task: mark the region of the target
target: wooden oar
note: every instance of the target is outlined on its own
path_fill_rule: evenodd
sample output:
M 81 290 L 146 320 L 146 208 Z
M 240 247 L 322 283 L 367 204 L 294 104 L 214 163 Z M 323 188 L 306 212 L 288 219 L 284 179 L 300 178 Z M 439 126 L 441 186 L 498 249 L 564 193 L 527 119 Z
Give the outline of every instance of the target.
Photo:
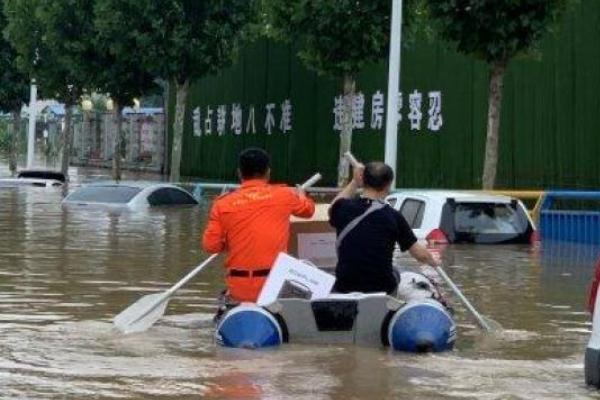
M 171 296 L 209 264 L 218 256 L 218 253 L 212 255 L 201 264 L 191 271 L 186 276 L 165 292 L 147 295 L 142 297 L 115 317 L 113 321 L 114 325 L 123 333 L 132 333 L 145 331 L 163 316 Z
M 145 331 L 160 319 L 164 314 L 171 296 L 180 288 L 188 282 L 214 260 L 218 255 L 218 253 L 212 255 L 190 272 L 187 275 L 165 292 L 147 295 L 143 296 L 116 316 L 113 321 L 114 325 L 123 333 L 132 333 Z M 321 175 L 317 173 L 299 187 L 304 190 L 313 185 L 321 179 Z
M 452 290 L 465 306 L 467 309 L 473 316 L 481 328 L 488 332 L 492 330 L 491 326 L 486 320 L 474 307 L 470 302 L 463 294 L 460 290 L 442 268 L 441 266 L 437 266 L 436 269 L 437 273 L 441 276 L 446 283 Z

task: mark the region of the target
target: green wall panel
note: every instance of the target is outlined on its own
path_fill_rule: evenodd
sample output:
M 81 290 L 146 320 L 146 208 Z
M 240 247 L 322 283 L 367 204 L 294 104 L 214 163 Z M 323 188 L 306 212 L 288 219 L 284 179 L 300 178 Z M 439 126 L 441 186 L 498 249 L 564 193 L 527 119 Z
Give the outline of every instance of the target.
M 327 184 L 336 182 L 339 137 L 334 130 L 333 99 L 341 93 L 341 80 L 320 76 L 306 69 L 296 56 L 296 47 L 261 40 L 247 45 L 234 66 L 192 84 L 186 114 L 182 174 L 208 180 L 234 180 L 237 153 L 249 146 L 261 146 L 272 154 L 274 179 L 282 181 L 299 182 L 318 170 L 323 173 Z M 562 27 L 544 40 L 536 57 L 516 59 L 510 64 L 505 80 L 505 90 L 502 109 L 498 186 L 520 188 L 566 187 L 598 187 L 600 183 L 600 98 L 600 1 L 583 0 L 566 17 Z M 398 185 L 405 187 L 443 187 L 468 188 L 480 186 L 486 133 L 488 73 L 485 64 L 454 52 L 447 44 L 419 41 L 402 51 L 401 85 L 403 94 L 403 120 L 400 124 L 398 156 Z M 365 69 L 357 77 L 357 91 L 364 94 L 364 128 L 354 131 L 352 149 L 363 160 L 383 159 L 385 116 L 382 129 L 371 129 L 371 102 L 374 92 L 387 90 L 387 63 L 383 61 Z M 442 91 L 443 126 L 437 133 L 427 129 L 429 101 L 426 94 L 431 91 Z M 411 130 L 407 115 L 409 94 L 415 90 L 423 94 L 421 131 Z M 202 119 L 206 118 L 208 106 L 213 110 L 211 135 L 194 136 L 192 117 L 195 107 L 200 107 Z M 292 102 L 292 131 L 280 132 L 281 104 L 286 98 Z M 235 135 L 231 128 L 231 111 L 233 103 L 240 103 L 243 110 L 242 135 Z M 226 131 L 222 136 L 216 133 L 216 114 L 218 105 L 227 105 Z M 271 135 L 265 134 L 266 103 L 275 103 L 275 126 Z M 254 106 L 256 133 L 246 133 L 249 109 Z

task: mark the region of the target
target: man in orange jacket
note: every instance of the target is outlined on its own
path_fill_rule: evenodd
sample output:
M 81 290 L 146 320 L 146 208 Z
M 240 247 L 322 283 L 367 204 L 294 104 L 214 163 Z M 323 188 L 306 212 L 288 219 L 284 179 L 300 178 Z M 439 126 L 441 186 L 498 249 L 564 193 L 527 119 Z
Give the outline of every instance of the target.
M 240 153 L 238 174 L 241 180 L 241 187 L 237 190 L 219 197 L 212 206 L 207 227 L 204 232 L 202 243 L 205 251 L 211 253 L 227 251 L 226 267 L 227 271 L 226 281 L 229 298 L 235 302 L 255 302 L 261 290 L 272 265 L 279 253 L 287 251 L 290 229 L 290 216 L 309 218 L 314 214 L 315 204 L 302 190 L 280 185 L 269 184 L 270 172 L 270 157 L 263 149 L 249 148 Z

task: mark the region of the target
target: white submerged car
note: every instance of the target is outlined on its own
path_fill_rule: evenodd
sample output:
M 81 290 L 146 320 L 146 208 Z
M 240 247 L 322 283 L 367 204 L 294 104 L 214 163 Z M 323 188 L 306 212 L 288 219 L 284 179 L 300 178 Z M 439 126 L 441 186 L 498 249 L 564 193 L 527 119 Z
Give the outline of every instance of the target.
M 402 190 L 390 194 L 385 200 L 395 209 L 400 211 L 420 241 L 425 241 L 429 244 L 467 243 L 484 244 L 529 243 L 536 239 L 537 235 L 535 226 L 528 213 L 526 208 L 520 200 L 505 196 L 482 193 L 454 191 L 430 190 Z
M 170 184 L 151 182 L 105 182 L 86 185 L 78 188 L 68 195 L 63 201 L 63 207 L 95 207 L 117 209 L 125 209 L 134 211 L 146 209 L 151 207 L 166 206 L 190 206 L 197 205 L 198 201 L 187 191 L 177 186 Z
M 44 188 L 57 187 L 62 187 L 66 180 L 65 176 L 59 172 L 43 170 L 23 170 L 18 173 L 17 178 L 10 177 L 4 178 L 0 178 L 0 187 L 40 187 Z

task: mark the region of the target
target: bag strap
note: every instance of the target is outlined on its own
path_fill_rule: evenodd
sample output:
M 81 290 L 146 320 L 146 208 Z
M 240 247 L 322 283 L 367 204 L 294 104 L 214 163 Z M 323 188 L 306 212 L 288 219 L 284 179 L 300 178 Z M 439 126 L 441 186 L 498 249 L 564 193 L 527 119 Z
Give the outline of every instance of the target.
M 336 249 L 338 252 L 342 242 L 351 231 L 359 225 L 361 221 L 362 221 L 370 214 L 386 206 L 384 203 L 379 201 L 373 201 L 370 207 L 362 214 L 356 217 L 348 223 L 344 229 L 340 233 L 337 238 L 336 243 Z

